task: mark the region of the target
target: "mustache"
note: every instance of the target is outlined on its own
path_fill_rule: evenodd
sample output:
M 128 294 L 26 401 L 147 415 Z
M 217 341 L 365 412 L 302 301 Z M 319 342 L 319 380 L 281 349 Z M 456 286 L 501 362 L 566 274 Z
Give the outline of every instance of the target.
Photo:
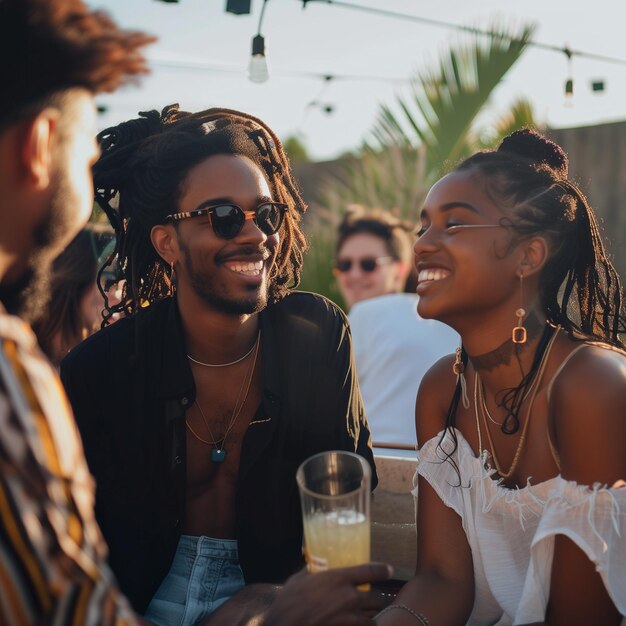
M 266 247 L 262 247 L 246 246 L 221 254 L 215 259 L 220 262 L 229 260 L 234 258 L 238 260 L 244 259 L 246 257 L 254 258 L 256 260 L 260 259 L 265 261 L 272 257 L 274 252 Z

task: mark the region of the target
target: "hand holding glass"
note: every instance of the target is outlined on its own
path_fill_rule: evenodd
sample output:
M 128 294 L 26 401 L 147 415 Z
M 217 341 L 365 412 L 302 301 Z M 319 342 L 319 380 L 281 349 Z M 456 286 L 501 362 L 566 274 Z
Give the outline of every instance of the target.
M 296 476 L 300 492 L 304 529 L 305 551 L 309 571 L 316 572 L 328 569 L 356 565 L 368 562 L 370 558 L 370 499 L 371 469 L 366 460 L 356 454 L 342 451 L 330 451 L 315 455 L 304 461 L 298 470 Z

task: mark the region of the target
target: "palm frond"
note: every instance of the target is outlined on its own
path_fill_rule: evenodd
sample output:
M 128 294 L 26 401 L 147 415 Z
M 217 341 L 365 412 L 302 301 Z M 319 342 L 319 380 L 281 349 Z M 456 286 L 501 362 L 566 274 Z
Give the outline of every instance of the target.
M 383 146 L 391 142 L 401 145 L 425 145 L 427 154 L 426 172 L 429 177 L 436 177 L 445 171 L 448 163 L 453 163 L 468 155 L 473 150 L 468 140 L 472 126 L 478 114 L 488 102 L 492 93 L 509 70 L 522 55 L 534 31 L 534 26 L 524 26 L 517 32 L 508 31 L 502 28 L 492 30 L 492 35 L 487 41 L 477 36 L 467 45 L 443 53 L 435 69 L 421 71 L 418 75 L 409 98 L 397 97 L 397 113 L 388 106 L 381 111 L 373 133 Z

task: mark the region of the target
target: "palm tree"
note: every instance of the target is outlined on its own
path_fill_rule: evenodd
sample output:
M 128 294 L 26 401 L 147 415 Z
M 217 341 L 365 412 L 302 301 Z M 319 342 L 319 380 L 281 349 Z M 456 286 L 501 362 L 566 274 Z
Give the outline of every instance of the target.
M 436 66 L 419 71 L 408 96 L 397 96 L 393 105 L 382 105 L 369 142 L 365 143 L 356 158 L 346 160 L 340 172 L 322 182 L 317 202 L 307 228 L 312 248 L 305 263 L 301 287 L 337 298 L 331 274 L 333 245 L 337 225 L 349 203 L 395 210 L 402 218 L 415 220 L 415 207 L 420 203 L 430 186 L 455 163 L 477 150 L 497 144 L 502 137 L 518 128 L 535 125 L 531 105 L 523 98 L 514 103 L 505 114 L 487 124 L 476 122 L 498 85 L 524 52 L 534 32 L 534 26 L 524 26 L 515 31 L 502 28 L 492 29 L 490 37 L 475 35 L 467 44 L 449 50 L 442 54 Z

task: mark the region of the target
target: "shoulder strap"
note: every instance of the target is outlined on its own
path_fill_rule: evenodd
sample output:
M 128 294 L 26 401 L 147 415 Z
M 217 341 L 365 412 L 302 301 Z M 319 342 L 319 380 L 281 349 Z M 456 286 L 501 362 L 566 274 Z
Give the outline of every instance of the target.
M 547 399 L 549 405 L 550 401 L 553 386 L 557 378 L 564 368 L 574 355 L 582 349 L 589 345 L 585 343 L 582 343 L 575 348 L 566 356 L 557 369 L 551 379 L 548 385 L 547 390 Z
M 583 343 L 572 350 L 561 363 L 552 377 L 548 385 L 546 394 L 548 406 L 550 406 L 550 400 L 553 386 L 556 379 L 573 356 L 583 348 L 587 347 L 588 344 Z M 560 457 L 557 449 L 552 440 L 550 432 L 550 427 L 546 431 L 548 444 L 554 461 L 559 471 L 561 470 Z

